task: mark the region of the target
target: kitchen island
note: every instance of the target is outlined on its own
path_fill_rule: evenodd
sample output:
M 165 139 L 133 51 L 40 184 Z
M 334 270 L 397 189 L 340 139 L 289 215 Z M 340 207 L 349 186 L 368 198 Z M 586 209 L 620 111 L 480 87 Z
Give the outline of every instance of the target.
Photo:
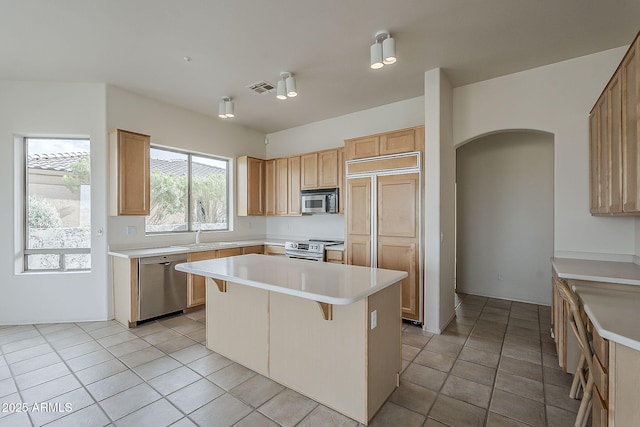
M 251 254 L 176 265 L 178 270 L 207 277 L 206 300 L 207 347 L 212 350 L 366 425 L 398 385 L 401 368 L 401 299 L 400 281 L 407 276 L 406 272 Z

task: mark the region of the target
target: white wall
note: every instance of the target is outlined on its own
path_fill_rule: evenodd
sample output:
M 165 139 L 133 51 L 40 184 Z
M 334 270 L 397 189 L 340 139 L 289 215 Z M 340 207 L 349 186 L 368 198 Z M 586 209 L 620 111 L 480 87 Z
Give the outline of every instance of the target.
M 274 133 L 268 134 L 267 158 L 283 157 L 343 146 L 344 140 L 352 138 L 421 125 L 424 124 L 424 97 L 415 98 L 349 114 Z M 298 217 L 267 217 L 267 235 L 274 237 L 299 237 L 303 238 L 323 236 L 328 237 L 344 238 L 344 215 L 320 216 L 319 215 Z
M 536 132 L 506 132 L 484 136 L 457 149 L 457 290 L 466 293 L 550 305 L 550 294 L 551 272 L 548 261 L 553 255 L 553 135 Z
M 0 248 L 0 324 L 12 324 L 95 320 L 108 318 L 111 294 L 107 282 L 106 236 L 98 236 L 97 230 L 106 228 L 106 147 L 105 106 L 106 90 L 104 84 L 78 84 L 0 81 L 0 145 L 4 154 L 0 159 L 0 194 L 5 203 L 13 202 L 13 208 L 0 209 L 0 232 L 3 242 Z M 90 272 L 65 273 L 18 273 L 15 268 L 21 261 L 22 233 L 21 221 L 22 211 L 22 190 L 21 179 L 22 169 L 21 144 L 15 141 L 21 136 L 89 137 L 91 141 L 91 181 L 92 268 Z
M 622 47 L 461 87 L 454 89 L 453 106 L 453 142 L 456 146 L 482 135 L 497 131 L 525 129 L 545 131 L 553 134 L 555 143 L 554 220 L 554 255 L 560 257 L 574 257 L 631 261 L 636 253 L 635 219 L 616 217 L 592 217 L 589 213 L 589 183 L 588 114 L 600 93 L 615 70 L 626 50 Z
M 107 126 L 109 130 L 119 128 L 150 135 L 152 144 L 177 148 L 200 153 L 216 155 L 235 159 L 239 155 L 249 155 L 260 158 L 265 158 L 266 152 L 264 141 L 264 134 L 236 125 L 231 121 L 224 121 L 150 99 L 114 86 L 107 86 Z M 147 247 L 194 242 L 194 233 L 187 233 L 145 236 L 144 217 L 129 216 L 109 217 L 108 241 L 111 248 L 134 247 Z M 234 217 L 233 231 L 225 232 L 203 232 L 201 238 L 202 242 L 225 240 L 234 240 L 247 237 L 264 236 L 266 232 L 266 223 L 264 217 Z M 136 234 L 126 235 L 127 226 L 136 227 Z
M 452 142 L 452 88 L 444 72 L 440 68 L 425 72 L 425 173 L 425 248 L 424 261 L 425 269 L 424 328 L 429 331 L 440 333 L 452 319 L 454 315 L 454 291 L 455 227 L 455 193 L 454 189 L 455 173 L 455 153 Z

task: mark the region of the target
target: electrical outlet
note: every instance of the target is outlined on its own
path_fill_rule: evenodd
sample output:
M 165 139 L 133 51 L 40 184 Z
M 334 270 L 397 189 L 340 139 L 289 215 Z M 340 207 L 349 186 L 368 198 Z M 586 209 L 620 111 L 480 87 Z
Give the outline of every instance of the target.
M 371 320 L 370 322 L 371 326 L 370 326 L 372 331 L 374 329 L 377 327 L 377 310 L 375 310 L 371 312 Z
M 137 234 L 137 228 L 134 226 L 127 226 L 126 229 L 126 235 L 133 235 Z
M 504 277 L 502 273 L 498 273 L 497 278 L 498 281 L 503 281 L 504 279 Z

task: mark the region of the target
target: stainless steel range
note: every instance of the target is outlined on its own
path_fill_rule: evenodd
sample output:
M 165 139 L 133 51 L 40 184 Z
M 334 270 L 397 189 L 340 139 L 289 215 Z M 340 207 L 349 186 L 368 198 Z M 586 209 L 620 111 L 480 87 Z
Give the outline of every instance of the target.
M 344 243 L 343 241 L 329 240 L 310 240 L 308 241 L 289 241 L 285 243 L 285 255 L 290 258 L 294 258 L 321 261 L 325 261 L 325 246 L 327 246 Z

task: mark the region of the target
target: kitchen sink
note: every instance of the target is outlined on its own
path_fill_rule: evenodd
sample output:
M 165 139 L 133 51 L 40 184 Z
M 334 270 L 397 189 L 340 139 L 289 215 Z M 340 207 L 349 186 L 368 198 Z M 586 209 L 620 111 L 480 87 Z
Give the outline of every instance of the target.
M 181 247 L 189 249 L 214 249 L 226 246 L 237 245 L 237 242 L 210 242 L 206 243 L 198 243 L 188 244 L 178 245 Z

